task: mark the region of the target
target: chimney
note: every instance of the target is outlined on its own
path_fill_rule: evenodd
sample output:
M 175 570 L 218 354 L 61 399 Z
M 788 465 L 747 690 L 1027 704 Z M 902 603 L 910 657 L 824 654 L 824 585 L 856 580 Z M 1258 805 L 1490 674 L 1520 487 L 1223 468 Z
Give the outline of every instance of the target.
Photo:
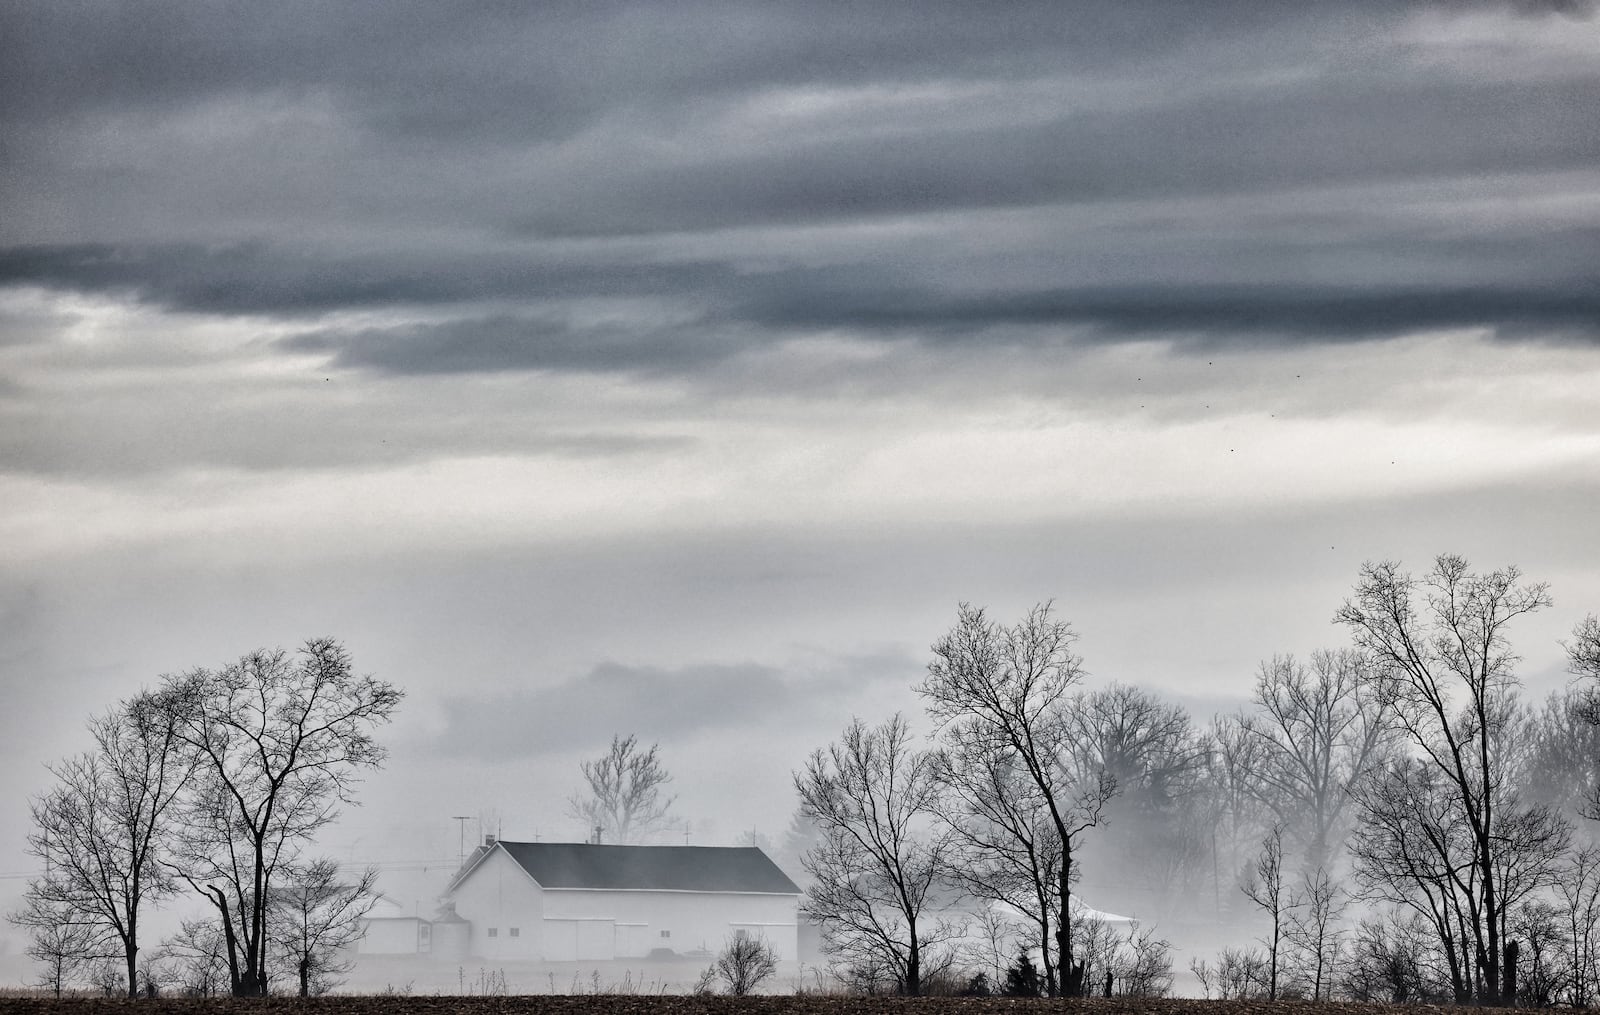
M 491 848 L 496 844 L 497 836 L 492 833 L 487 833 L 484 838 L 484 844 L 485 848 Z
M 603 825 L 596 824 L 593 828 L 592 844 L 602 844 L 603 840 Z

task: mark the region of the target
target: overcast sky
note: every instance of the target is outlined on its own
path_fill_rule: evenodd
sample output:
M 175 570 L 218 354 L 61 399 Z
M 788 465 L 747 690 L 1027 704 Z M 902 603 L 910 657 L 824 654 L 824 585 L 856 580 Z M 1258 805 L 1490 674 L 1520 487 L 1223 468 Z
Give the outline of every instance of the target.
M 1342 644 L 1331 618 L 1365 560 L 1398 559 L 1420 571 L 1446 550 L 1550 582 L 1556 605 L 1519 628 L 1525 675 L 1541 693 L 1563 682 L 1560 639 L 1600 598 L 1600 20 L 1586 4 L 574 4 L 51 3 L 0 4 L 0 770 L 0 874 L 25 871 L 26 796 L 46 786 L 42 763 L 84 746 L 83 718 L 162 675 L 323 634 L 343 638 L 360 666 L 408 690 L 389 765 L 328 844 L 346 860 L 454 854 L 458 816 L 498 810 L 507 838 L 581 838 L 561 803 L 615 731 L 659 742 L 698 842 L 781 829 L 794 805 L 788 774 L 850 720 L 917 708 L 910 689 L 964 599 L 1008 620 L 1047 597 L 1075 624 L 1093 681 L 1123 680 L 1182 696 L 1203 718 L 1245 695 L 1261 658 Z

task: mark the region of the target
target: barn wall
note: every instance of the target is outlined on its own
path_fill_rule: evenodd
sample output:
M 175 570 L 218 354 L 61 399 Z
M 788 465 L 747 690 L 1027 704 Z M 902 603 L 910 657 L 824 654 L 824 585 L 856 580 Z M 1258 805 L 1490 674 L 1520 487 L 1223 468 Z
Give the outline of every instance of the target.
M 356 949 L 359 954 L 414 954 L 427 950 L 425 934 L 426 922 L 414 917 L 391 917 L 387 918 L 371 918 L 363 921 L 363 932 Z
M 542 894 L 548 959 L 601 958 L 602 939 L 609 932 L 613 954 L 618 958 L 644 957 L 654 948 L 667 948 L 680 954 L 700 950 L 715 954 L 734 931 L 743 930 L 754 936 L 764 936 L 782 961 L 797 959 L 797 896 L 657 891 L 606 891 L 551 889 Z
M 543 920 L 542 891 L 519 865 L 502 850 L 496 849 L 452 892 L 456 913 L 471 924 L 468 953 L 484 960 L 537 960 L 542 952 L 541 932 Z

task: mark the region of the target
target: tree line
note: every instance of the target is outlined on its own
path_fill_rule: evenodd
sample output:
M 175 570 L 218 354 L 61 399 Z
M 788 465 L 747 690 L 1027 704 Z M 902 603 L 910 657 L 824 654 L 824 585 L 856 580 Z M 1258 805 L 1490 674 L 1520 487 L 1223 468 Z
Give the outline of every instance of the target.
M 1514 566 L 1480 574 L 1460 557 L 1443 555 L 1421 576 L 1392 563 L 1367 564 L 1334 618 L 1350 644 L 1305 657 L 1272 656 L 1259 666 L 1250 708 L 1197 725 L 1182 708 L 1126 684 L 1089 689 L 1075 631 L 1045 602 L 1008 625 L 967 604 L 937 643 L 920 686 L 931 744 L 900 714 L 873 726 L 858 718 L 793 776 L 803 814 L 819 835 L 801 862 L 809 882 L 803 904 L 847 980 L 916 995 L 970 956 L 974 938 L 1018 948 L 1007 978 L 1049 996 L 1162 992 L 1170 985 L 1170 952 L 1137 925 L 1120 941 L 1076 896 L 1084 885 L 1121 906 L 1180 922 L 1236 920 L 1261 928 L 1260 948 L 1232 948 L 1190 965 L 1208 996 L 1589 1005 L 1600 996 L 1600 620 L 1585 618 L 1565 644 L 1572 683 L 1542 704 L 1525 700 L 1510 631 L 1518 620 L 1553 605 L 1546 584 L 1526 582 Z
M 45 966 L 45 985 L 58 992 L 91 964 L 117 960 L 128 997 L 156 990 L 147 965 L 142 967 L 144 921 L 150 910 L 181 892 L 192 892 L 210 904 L 211 919 L 189 921 L 164 950 L 193 964 L 201 991 L 260 997 L 278 975 L 292 978 L 302 996 L 325 989 L 341 970 L 337 950 L 353 939 L 373 900 L 374 871 L 347 877 L 334 861 L 308 852 L 315 835 L 348 805 L 361 774 L 379 765 L 386 756 L 373 731 L 390 720 L 403 695 L 392 684 L 356 673 L 346 648 L 333 639 L 312 639 L 296 651 L 257 650 L 226 666 L 174 674 L 89 720 L 93 749 L 50 765 L 54 786 L 31 801 L 33 827 L 27 846 L 45 871 L 28 882 L 21 909 L 9 919 L 30 931 L 29 953 Z
M 1251 922 L 1262 947 L 1227 948 L 1190 966 L 1208 996 L 1589 1005 L 1600 999 L 1600 620 L 1586 617 L 1565 644 L 1572 684 L 1542 703 L 1525 700 L 1510 632 L 1517 620 L 1552 606 L 1548 588 L 1509 568 L 1482 574 L 1448 554 L 1419 577 L 1392 563 L 1367 564 L 1334 618 L 1350 643 L 1303 657 L 1272 655 L 1258 667 L 1249 708 L 1202 723 L 1153 693 L 1119 683 L 1090 688 L 1075 629 L 1043 602 L 1009 625 L 968 604 L 934 646 L 919 692 L 930 737 L 899 714 L 873 726 L 858 717 L 793 775 L 801 806 L 777 850 L 804 870 L 804 913 L 820 924 L 839 975 L 862 990 L 922 994 L 984 952 L 982 988 L 1062 996 L 1163 993 L 1171 984 L 1171 948 L 1148 927 L 1117 932 L 1079 896 L 1176 923 Z M 162 946 L 191 965 L 199 989 L 254 997 L 289 978 L 303 995 L 327 989 L 373 898 L 373 871 L 353 877 L 310 851 L 315 835 L 349 803 L 359 777 L 384 759 L 374 734 L 400 704 L 400 690 L 355 670 L 341 643 L 316 638 L 294 652 L 259 650 L 221 668 L 174 674 L 90 720 L 93 749 L 50 766 L 56 784 L 33 802 L 29 849 L 44 865 L 11 919 L 31 931 L 30 950 L 57 991 L 90 963 L 115 958 L 130 997 L 151 981 L 140 934 L 148 910 L 185 891 L 205 899 L 212 911 Z M 657 751 L 627 736 L 581 769 L 588 791 L 568 801 L 598 841 L 639 842 L 669 824 L 668 777 Z

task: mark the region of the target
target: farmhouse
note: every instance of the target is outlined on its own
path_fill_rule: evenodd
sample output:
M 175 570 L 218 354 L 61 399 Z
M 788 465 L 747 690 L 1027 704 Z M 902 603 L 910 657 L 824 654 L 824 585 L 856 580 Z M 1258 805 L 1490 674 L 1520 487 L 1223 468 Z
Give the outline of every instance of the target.
M 757 847 L 641 846 L 493 841 L 478 849 L 448 886 L 446 899 L 470 926 L 467 951 L 483 960 L 609 960 L 667 954 L 716 953 L 730 936 L 765 937 L 781 961 L 796 959 L 799 888 Z

